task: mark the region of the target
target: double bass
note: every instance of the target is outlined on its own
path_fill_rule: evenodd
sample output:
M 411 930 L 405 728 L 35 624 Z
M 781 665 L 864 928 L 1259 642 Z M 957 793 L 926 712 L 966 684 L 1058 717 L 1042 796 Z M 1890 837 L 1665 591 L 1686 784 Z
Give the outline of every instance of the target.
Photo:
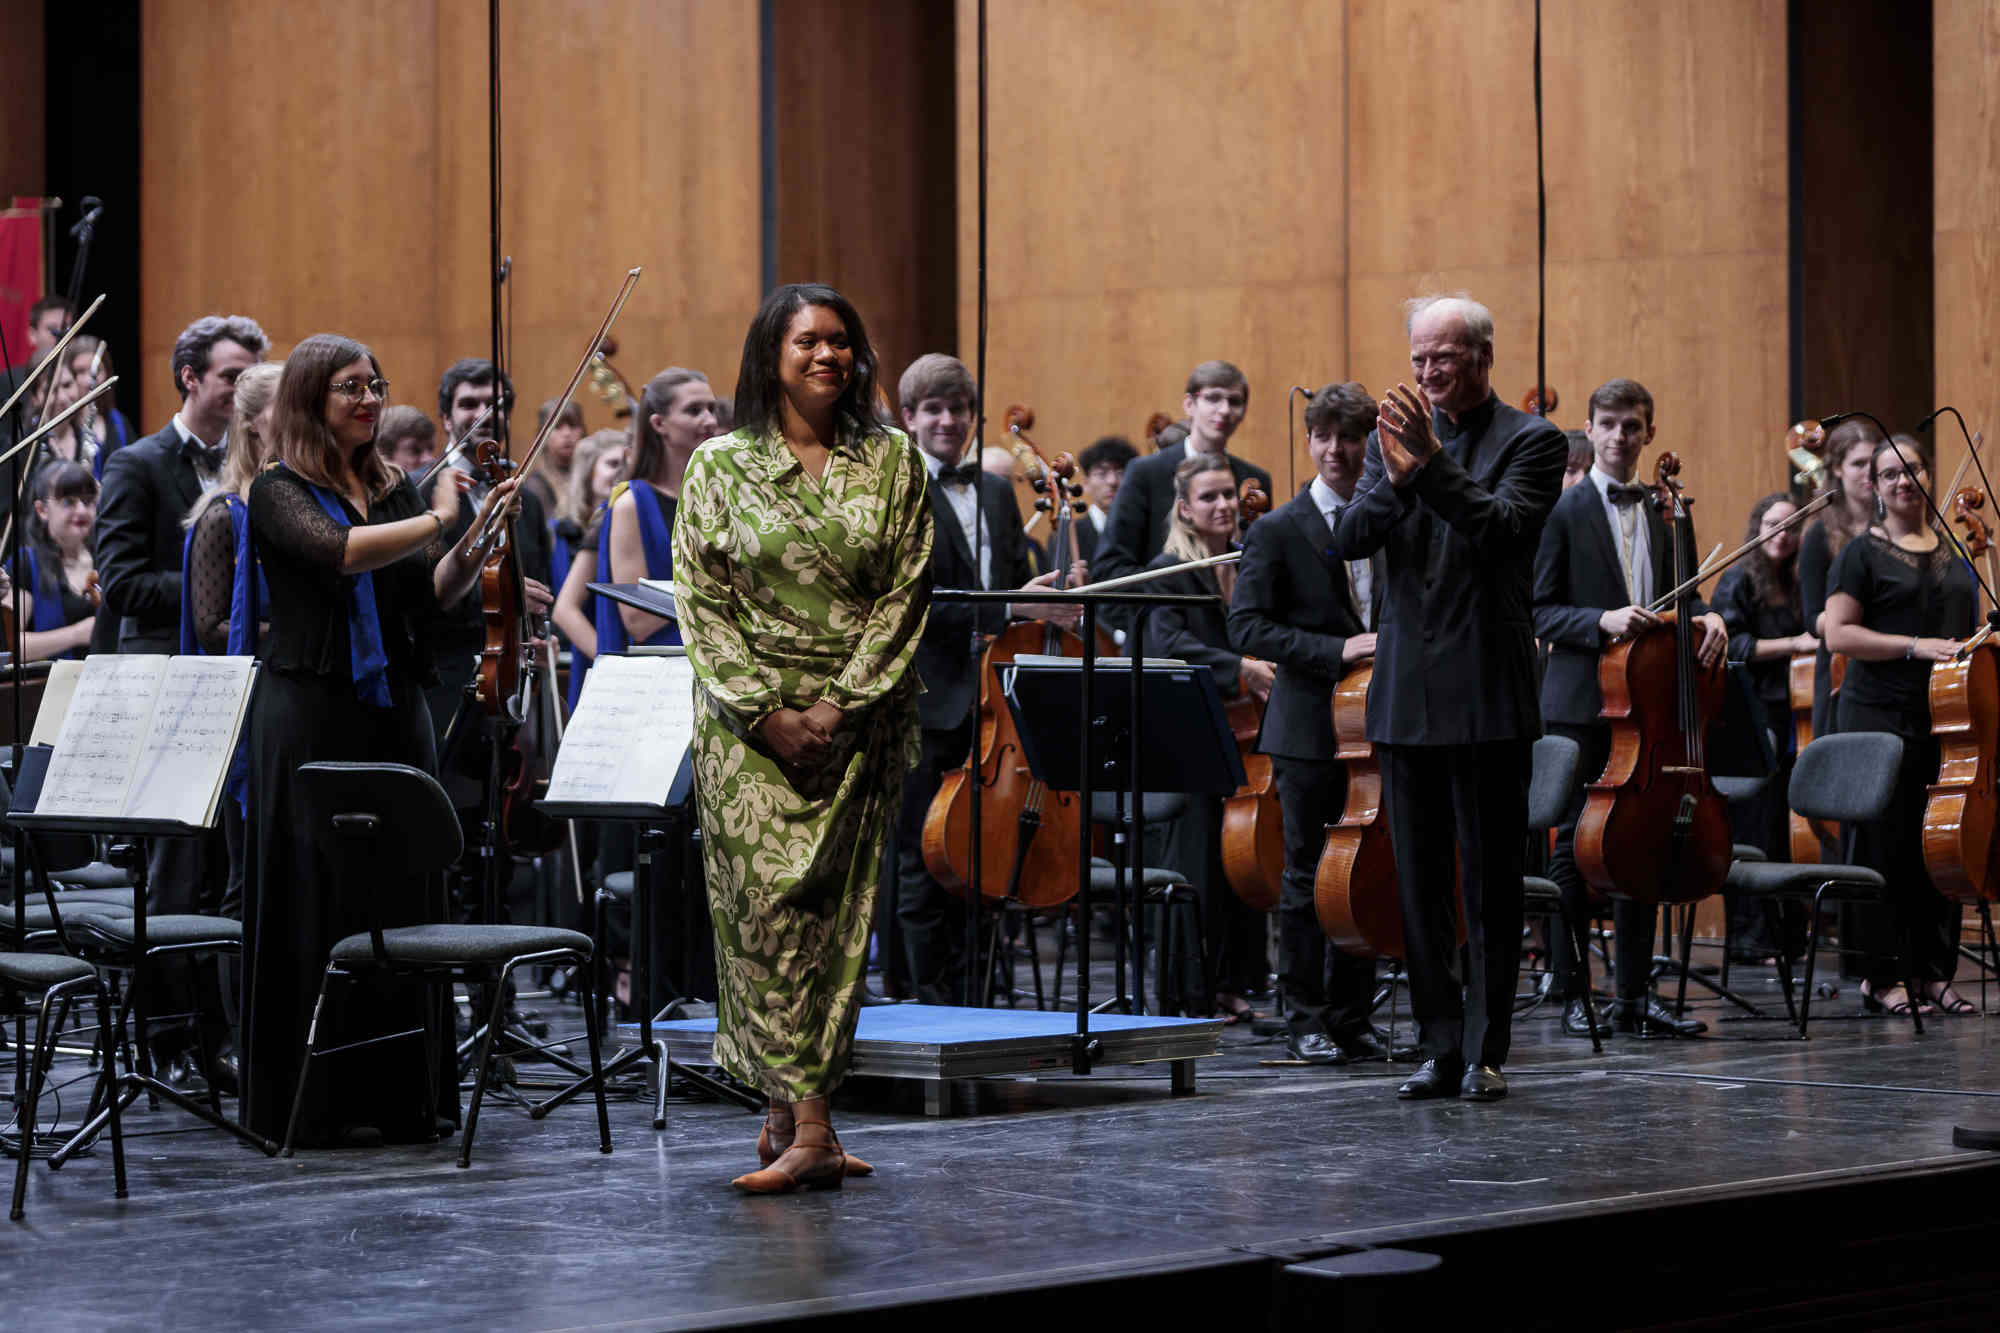
M 1720 713 L 1725 682 L 1722 662 L 1703 668 L 1697 656 L 1689 503 L 1678 481 L 1681 460 L 1669 451 L 1656 460 L 1655 502 L 1666 512 L 1678 584 L 1658 624 L 1607 646 L 1599 657 L 1598 676 L 1603 702 L 1600 716 L 1611 725 L 1610 753 L 1603 774 L 1591 782 L 1575 837 L 1577 865 L 1591 887 L 1653 905 L 1693 902 L 1720 890 L 1732 857 L 1732 836 L 1725 800 L 1713 784 L 1706 763 L 1706 732 Z M 1720 567 L 1704 565 L 1703 575 Z
M 1277 798 L 1272 761 L 1256 749 L 1262 726 L 1264 706 L 1257 698 L 1244 690 L 1225 704 L 1225 712 L 1245 770 L 1247 782 L 1224 801 L 1220 845 L 1225 878 L 1236 895 L 1254 911 L 1272 911 L 1278 906 L 1285 860 L 1282 814 Z M 1271 508 L 1271 499 L 1254 478 L 1245 480 L 1240 500 L 1244 528 Z
M 1051 790 L 1030 773 L 1012 714 L 1003 697 L 999 670 L 1023 654 L 1083 656 L 1082 637 L 1051 623 L 1024 621 L 1009 626 L 982 651 L 979 668 L 978 717 L 972 753 L 963 767 L 945 775 L 925 817 L 920 844 L 926 867 L 944 888 L 963 898 L 976 880 L 982 900 L 1013 900 L 1032 908 L 1054 907 L 1068 901 L 1076 892 L 1076 864 L 1090 822 L 1077 793 Z M 1025 433 L 1035 422 L 1029 407 L 1009 406 L 1003 420 L 1037 495 L 1036 508 L 1053 516 L 1060 588 L 1073 558 L 1072 524 L 1084 510 L 1073 457 L 1065 452 L 1047 461 Z M 971 852 L 972 800 L 981 801 L 980 860 L 975 872 Z M 1099 655 L 1112 656 L 1116 647 L 1100 632 Z
M 1996 818 L 2000 818 L 2000 691 L 2000 649 L 1989 631 L 1975 636 L 1953 659 L 1933 665 L 1928 688 L 1933 733 L 1940 747 L 1939 778 L 1929 789 L 1922 829 L 1924 864 L 1938 890 L 1951 900 L 1974 905 L 1991 902 L 2000 892 L 2000 840 L 1995 837 Z M 1984 492 L 1970 486 L 1955 493 L 1952 503 L 1954 520 L 1964 529 L 1961 544 L 1968 558 L 1985 560 L 1989 586 L 1995 586 L 1996 562 L 1991 528 L 1977 513 L 1986 503 Z

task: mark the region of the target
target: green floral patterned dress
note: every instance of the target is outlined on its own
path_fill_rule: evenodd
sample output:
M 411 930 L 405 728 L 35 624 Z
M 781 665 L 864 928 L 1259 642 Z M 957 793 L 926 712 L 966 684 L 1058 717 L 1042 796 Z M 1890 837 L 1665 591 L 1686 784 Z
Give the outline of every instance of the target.
M 684 478 L 674 533 L 675 592 L 696 687 L 694 755 L 709 904 L 716 937 L 719 994 L 716 1058 L 729 1073 L 783 1101 L 826 1095 L 846 1074 L 864 974 L 881 853 L 896 817 L 901 781 L 918 757 L 917 674 L 909 667 L 929 609 L 932 523 L 921 456 L 901 432 L 844 422 L 823 477 L 815 482 L 777 434 L 743 430 L 708 441 L 694 453 Z M 780 707 L 803 709 L 823 698 L 843 710 L 833 760 L 820 772 L 789 770 L 753 734 L 756 723 Z

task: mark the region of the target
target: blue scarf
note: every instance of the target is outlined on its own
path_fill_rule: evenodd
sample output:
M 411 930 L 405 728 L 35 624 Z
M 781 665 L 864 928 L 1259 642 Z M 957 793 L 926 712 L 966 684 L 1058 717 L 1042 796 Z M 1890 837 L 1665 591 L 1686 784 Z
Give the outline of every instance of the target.
M 34 602 L 28 629 L 37 632 L 46 632 L 64 628 L 66 624 L 62 603 L 61 575 L 59 569 L 44 583 L 36 549 L 25 546 L 19 554 L 25 562 L 26 578 L 21 580 L 16 570 L 16 578 L 32 595 Z M 84 649 L 74 649 L 61 656 L 78 659 L 86 654 Z
M 672 535 L 653 487 L 642 481 L 626 483 L 633 496 L 646 562 L 644 577 L 663 580 L 672 579 Z M 624 652 L 631 645 L 617 604 L 608 598 L 597 598 L 594 613 L 599 655 Z M 598 546 L 599 582 L 611 580 L 611 518 L 608 507 L 615 504 L 619 494 L 615 490 L 600 526 Z M 670 623 L 646 639 L 647 644 L 677 645 L 683 642 L 677 624 Z
M 221 497 L 231 518 L 234 541 L 234 557 L 230 615 L 225 654 L 232 656 L 256 656 L 261 606 L 268 602 L 268 593 L 253 548 L 247 506 L 234 494 Z M 184 540 L 179 652 L 184 655 L 205 655 L 194 625 L 191 558 L 195 530 L 191 526 Z M 225 788 L 247 818 L 247 728 L 232 759 Z
M 342 578 L 347 587 L 348 620 L 351 672 L 359 700 L 384 710 L 393 706 L 388 677 L 388 664 L 371 571 L 364 571 Z M 352 527 L 338 498 L 332 492 L 309 482 L 305 483 L 321 508 L 342 528 Z

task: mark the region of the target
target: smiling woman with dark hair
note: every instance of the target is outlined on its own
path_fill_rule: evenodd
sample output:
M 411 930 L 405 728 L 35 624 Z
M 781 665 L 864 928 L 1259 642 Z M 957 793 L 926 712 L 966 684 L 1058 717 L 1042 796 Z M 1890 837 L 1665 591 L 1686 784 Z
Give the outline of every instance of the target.
M 694 763 L 718 976 L 717 1060 L 729 1073 L 767 1093 L 771 1107 L 757 1147 L 765 1168 L 733 1182 L 750 1193 L 786 1193 L 803 1186 L 830 1188 L 871 1168 L 843 1153 L 829 1123 L 828 1096 L 848 1071 L 884 840 L 895 820 L 902 777 L 918 760 L 917 676 L 910 667 L 928 612 L 932 524 L 924 464 L 909 439 L 876 416 L 875 358 L 857 312 L 830 287 L 787 285 L 769 296 L 747 333 L 735 394 L 744 426 L 697 448 L 685 472 L 673 545 L 675 592 L 696 685 Z
M 371 351 L 348 338 L 323 333 L 303 340 L 287 360 L 279 382 L 270 444 L 276 459 L 249 486 L 249 520 L 269 592 L 268 631 L 258 643 L 263 670 L 248 723 L 249 790 L 256 793 L 245 846 L 243 1123 L 270 1139 L 283 1138 L 320 973 L 333 942 L 367 925 L 344 901 L 297 817 L 291 791 L 300 764 L 325 760 L 401 762 L 435 772 L 433 730 L 423 688 L 432 670 L 421 629 L 478 576 L 479 560 L 441 541 L 460 511 L 461 473 L 446 472 L 428 510 L 407 476 L 377 453 L 373 441 L 389 388 Z M 371 1047 L 369 1075 L 317 1080 L 301 1121 L 300 1142 L 323 1145 L 383 1138 L 428 1141 L 437 1128 L 423 1119 L 426 1079 L 433 1080 L 441 1113 L 456 1119 L 450 1015 L 439 1007 L 426 1012 L 423 987 L 358 990 L 325 1015 L 324 1045 L 431 1024 L 439 1041 Z M 410 922 L 441 919 L 425 883 L 415 882 L 402 897 Z M 512 480 L 491 492 L 481 514 L 515 495 Z M 437 1068 L 424 1068 L 425 1045 L 443 1054 Z

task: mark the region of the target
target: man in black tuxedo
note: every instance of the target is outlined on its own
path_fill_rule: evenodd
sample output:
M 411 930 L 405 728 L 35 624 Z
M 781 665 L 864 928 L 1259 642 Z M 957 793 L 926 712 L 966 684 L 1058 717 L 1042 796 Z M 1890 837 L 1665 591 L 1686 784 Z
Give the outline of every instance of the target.
M 1522 882 L 1532 743 L 1541 731 L 1530 610 L 1533 559 L 1541 530 L 1560 488 L 1567 446 L 1560 429 L 1502 403 L 1491 391 L 1492 315 L 1463 297 L 1426 297 L 1408 303 L 1408 328 L 1416 390 L 1400 383 L 1382 403 L 1355 501 L 1341 512 L 1330 547 L 1341 560 L 1384 554 L 1382 609 L 1366 731 L 1377 752 L 1400 889 L 1413 1012 L 1419 1023 L 1425 1063 L 1397 1092 L 1405 1099 L 1456 1095 L 1487 1102 L 1507 1094 L 1500 1068 L 1508 1053 L 1523 920 Z M 1461 976 L 1453 886 L 1458 881 L 1465 910 L 1465 973 Z
M 1314 394 L 1305 411 L 1309 451 L 1317 476 L 1298 495 L 1247 529 L 1228 617 L 1230 641 L 1240 653 L 1272 661 L 1276 669 L 1258 747 L 1271 757 L 1283 820 L 1286 861 L 1279 904 L 1280 984 L 1287 1010 L 1287 1056 L 1311 1064 L 1339 1065 L 1386 1055 L 1371 1023 L 1375 963 L 1331 949 L 1316 915 L 1314 884 L 1328 826 L 1339 821 L 1346 797 L 1345 768 L 1337 761 L 1330 709 L 1332 691 L 1347 667 L 1374 654 L 1381 556 L 1347 563 L 1327 549 L 1339 512 L 1353 501 L 1377 407 L 1361 384 L 1334 382 Z
M 1549 731 L 1577 741 L 1584 783 L 1601 775 L 1610 751 L 1610 726 L 1599 719 L 1598 664 L 1602 646 L 1660 621 L 1645 607 L 1675 585 L 1668 526 L 1635 479 L 1641 455 L 1654 436 L 1653 398 L 1640 383 L 1615 378 L 1598 387 L 1588 401 L 1587 430 L 1595 461 L 1583 480 L 1566 490 L 1549 517 L 1535 560 L 1534 631 L 1550 650 L 1539 698 Z M 1614 897 L 1618 1005 L 1613 1026 L 1619 1031 L 1644 1034 L 1699 1033 L 1706 1024 L 1676 1018 L 1649 995 L 1657 912 L 1652 907 Z M 1583 802 L 1581 792 L 1559 831 L 1549 875 L 1562 889 L 1571 921 L 1586 920 L 1590 892 L 1576 863 L 1574 837 Z M 1564 1033 L 1589 1036 L 1589 975 L 1574 976 L 1568 948 L 1554 947 L 1555 970 L 1565 998 Z M 1726 651 L 1728 635 L 1720 615 L 1705 611 L 1698 655 L 1704 664 L 1714 663 Z
M 918 697 L 923 755 L 904 785 L 897 831 L 898 867 L 894 913 L 915 995 L 925 1003 L 956 1004 L 962 998 L 964 910 L 959 900 L 937 882 L 923 863 L 922 825 L 945 772 L 964 764 L 972 743 L 971 716 L 983 638 L 1001 632 L 1010 618 L 1052 620 L 1073 628 L 1081 616 L 1075 607 L 934 602 L 914 660 L 925 691 Z M 981 472 L 978 453 L 966 454 L 976 416 L 976 389 L 968 369 L 955 358 L 935 353 L 918 358 L 903 374 L 898 388 L 902 419 L 928 468 L 935 529 L 932 562 L 934 588 L 1048 588 L 1056 574 L 1032 577 L 1019 508 L 1011 481 Z M 975 520 L 980 529 L 977 558 L 974 553 Z
M 1255 478 L 1268 495 L 1272 480 L 1265 470 L 1225 451 L 1247 411 L 1249 392 L 1246 376 L 1235 365 L 1220 360 L 1200 363 L 1189 375 L 1183 400 L 1190 427 L 1187 439 L 1132 462 L 1125 472 L 1110 511 L 1108 527 L 1097 542 L 1090 573 L 1094 582 L 1142 570 L 1162 549 L 1175 504 L 1174 477 L 1176 468 L 1190 452 L 1225 454 L 1240 490 L 1245 479 Z M 1106 607 L 1106 617 L 1122 628 L 1129 624 L 1130 615 Z
M 238 375 L 261 358 L 268 341 L 256 322 L 243 316 L 207 316 L 188 326 L 176 340 L 171 364 L 182 405 L 165 428 L 112 454 L 104 465 L 94 557 L 102 581 L 104 606 L 98 620 L 119 617 L 117 648 L 121 653 L 178 653 L 185 515 L 204 491 L 213 487 L 221 464 Z M 149 913 L 199 913 L 241 918 L 241 903 L 227 898 L 228 854 L 221 831 L 195 838 L 155 840 L 149 852 Z M 224 1035 L 235 1014 L 233 968 L 217 972 L 209 961 L 193 981 L 174 982 L 172 967 L 156 972 L 162 988 L 148 1001 L 155 1013 L 186 1010 L 185 988 L 190 984 L 213 1050 L 228 1046 Z M 186 1029 L 152 1027 L 155 1065 L 165 1067 L 169 1078 L 183 1082 L 188 1072 Z M 225 1052 L 209 1072 L 233 1092 L 233 1059 Z
M 1087 510 L 1072 526 L 1075 558 L 1091 563 L 1103 533 L 1109 523 L 1110 513 L 1128 467 L 1138 456 L 1136 448 L 1122 436 L 1099 437 L 1078 456 L 1078 474 Z M 1052 565 L 1055 558 L 1055 535 L 1052 531 L 1048 539 L 1048 559 Z

